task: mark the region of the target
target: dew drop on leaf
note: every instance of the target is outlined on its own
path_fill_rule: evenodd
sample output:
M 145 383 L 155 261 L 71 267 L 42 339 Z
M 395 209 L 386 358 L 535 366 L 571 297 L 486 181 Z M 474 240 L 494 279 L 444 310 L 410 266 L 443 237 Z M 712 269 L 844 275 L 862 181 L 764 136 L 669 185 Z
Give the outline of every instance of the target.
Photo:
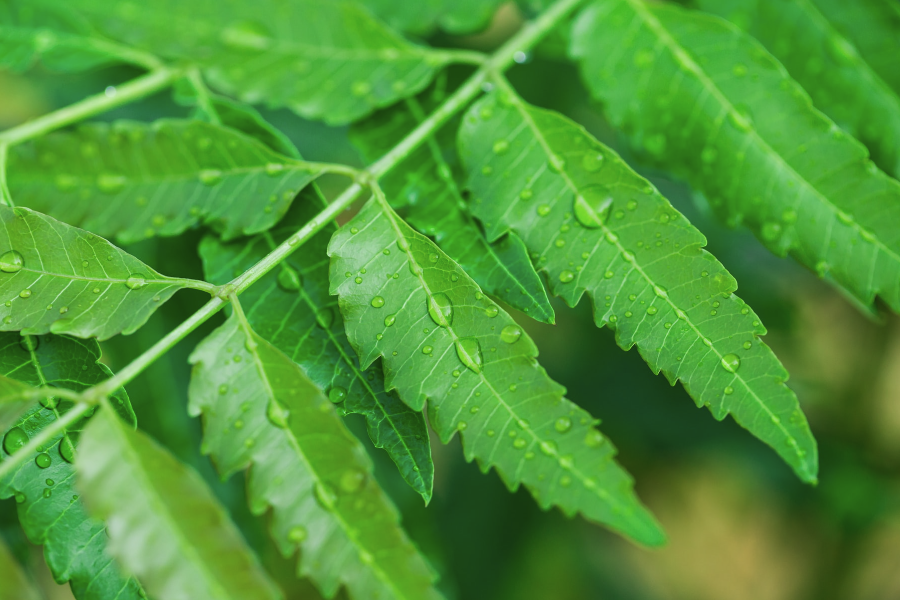
M 549 456 L 553 456 L 557 451 L 557 445 L 552 439 L 547 441 L 542 441 L 540 444 L 540 448 L 543 454 Z
M 571 428 L 573 424 L 570 418 L 564 416 L 559 418 L 555 421 L 554 428 L 558 433 L 564 433 L 568 432 Z
M 385 302 L 384 298 L 380 296 L 377 296 L 373 297 L 370 303 L 372 307 L 376 308 L 380 308 L 384 306 Z
M 323 509 L 329 511 L 333 510 L 337 500 L 337 493 L 327 484 L 319 482 L 315 487 L 315 496 L 317 501 Z
M 127 178 L 121 175 L 109 174 L 100 174 L 97 179 L 97 187 L 103 192 L 112 194 L 121 191 L 127 183 Z
M 495 305 L 490 305 L 484 309 L 484 313 L 488 318 L 492 318 L 496 317 L 499 313 L 499 308 Z
M 591 152 L 587 152 L 582 159 L 582 165 L 585 171 L 592 173 L 598 172 L 602 167 L 604 158 L 602 154 Z
M 385 317 L 384 322 L 385 327 L 389 327 L 393 326 L 396 321 L 396 314 L 392 314 Z
M 331 402 L 337 404 L 342 402 L 346 399 L 347 395 L 347 390 L 343 387 L 339 386 L 335 386 L 331 388 L 328 394 L 328 397 Z
M 597 447 L 603 444 L 604 440 L 603 436 L 598 430 L 594 429 L 590 429 L 585 436 L 584 441 L 585 445 L 591 448 Z
M 606 197 L 593 207 L 583 196 L 579 195 L 575 197 L 574 210 L 574 214 L 578 222 L 586 228 L 591 229 L 600 228 L 607 220 L 613 201 L 612 197 Z
M 204 185 L 213 186 L 221 182 L 224 174 L 219 170 L 211 169 L 207 169 L 199 172 L 199 179 Z
M 347 469 L 341 476 L 339 484 L 342 492 L 347 493 L 354 493 L 358 491 L 362 488 L 366 478 L 366 474 L 362 471 L 358 469 Z
M 500 139 L 495 142 L 492 149 L 494 153 L 498 155 L 502 155 L 506 153 L 509 149 L 509 142 L 504 139 Z
M 725 370 L 732 373 L 736 372 L 739 368 L 741 364 L 741 359 L 735 354 L 731 353 L 723 356 L 721 360 L 721 364 Z
M 59 405 L 59 399 L 52 397 L 48 398 L 42 398 L 39 402 L 43 408 L 50 410 L 56 409 Z
M 132 290 L 137 290 L 142 288 L 146 286 L 147 282 L 143 274 L 138 273 L 134 273 L 127 278 L 125 282 L 126 287 Z
M 40 340 L 36 336 L 26 335 L 27 336 L 22 336 L 19 342 L 20 347 L 26 352 L 30 353 L 35 351 L 39 348 Z
M 35 459 L 35 463 L 39 468 L 44 469 L 48 468 L 52 465 L 52 460 L 49 454 L 45 453 L 40 453 Z
M 266 413 L 267 417 L 271 424 L 278 428 L 283 429 L 288 427 L 290 415 L 290 411 L 281 405 L 280 403 L 273 399 L 268 404 Z
M 296 543 L 300 543 L 306 540 L 308 536 L 308 532 L 306 528 L 302 525 L 298 525 L 291 528 L 288 533 L 288 538 L 291 542 Z
M 426 355 L 431 355 L 433 352 L 433 347 L 429 345 L 425 345 L 422 349 L 422 353 Z
M 458 359 L 468 368 L 476 374 L 481 372 L 483 361 L 480 345 L 477 339 L 472 337 L 457 339 L 455 343 Z
M 24 260 L 21 254 L 15 250 L 11 250 L 0 255 L 0 271 L 7 273 L 14 273 L 20 271 L 24 265 Z
M 439 326 L 446 328 L 452 324 L 453 316 L 453 308 L 451 300 L 446 294 L 441 293 L 437 293 L 427 297 L 428 307 L 427 305 L 428 312 L 433 322 Z
M 568 283 L 573 281 L 576 275 L 572 271 L 567 269 L 562 271 L 559 276 L 560 282 L 564 283 Z
M 27 444 L 29 438 L 22 428 L 18 427 L 14 427 L 8 431 L 3 441 L 3 448 L 7 454 L 12 454 Z
M 522 334 L 521 328 L 515 324 L 508 324 L 501 331 L 500 336 L 503 341 L 509 344 L 513 344 L 519 340 Z

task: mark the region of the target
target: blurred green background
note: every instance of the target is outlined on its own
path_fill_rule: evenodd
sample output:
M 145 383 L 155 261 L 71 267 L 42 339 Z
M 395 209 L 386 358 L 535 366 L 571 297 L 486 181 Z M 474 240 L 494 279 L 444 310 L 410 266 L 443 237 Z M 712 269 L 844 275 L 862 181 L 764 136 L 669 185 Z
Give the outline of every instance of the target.
M 379 478 L 402 511 L 408 531 L 442 576 L 442 589 L 450 599 L 533 600 L 895 600 L 900 597 L 900 318 L 883 313 L 878 320 L 863 315 L 837 291 L 792 261 L 771 256 L 746 230 L 730 230 L 715 222 L 688 188 L 660 173 L 648 172 L 630 156 L 586 94 L 575 68 L 562 59 L 565 40 L 553 35 L 525 63 L 512 69 L 509 77 L 529 102 L 566 113 L 623 155 L 655 184 L 709 239 L 708 247 L 739 281 L 738 294 L 753 306 L 770 330 L 765 339 L 792 374 L 790 385 L 798 394 L 820 445 L 820 485 L 804 487 L 774 453 L 728 419 L 719 424 L 681 389 L 652 374 L 636 351 L 621 352 L 611 331 L 594 328 L 586 301 L 574 309 L 557 304 L 557 326 L 547 326 L 520 319 L 541 349 L 541 361 L 552 377 L 568 387 L 568 396 L 603 421 L 602 429 L 619 446 L 621 463 L 634 475 L 640 496 L 657 515 L 671 537 L 668 547 L 652 551 L 639 548 L 599 527 L 538 509 L 524 490 L 510 495 L 495 473 L 482 474 L 475 464 L 466 464 L 456 441 L 445 447 L 433 439 L 436 474 L 434 500 L 428 508 L 407 488 L 384 453 L 373 451 Z M 266 536 L 266 518 L 253 518 L 246 509 L 242 477 L 221 483 L 207 459 L 199 455 L 200 423 L 187 417 L 188 352 L 221 321 L 214 318 L 128 387 L 141 426 L 207 477 L 290 600 L 320 597 L 311 586 L 294 578 L 295 561 L 282 559 Z M 0 72 L 0 130 L 139 75 L 123 67 L 77 75 L 60 75 L 37 69 L 23 75 Z M 359 165 L 361 161 L 344 128 L 330 128 L 279 110 L 263 115 L 290 136 L 307 159 Z M 139 332 L 104 343 L 105 360 L 116 370 L 202 305 L 202 295 L 183 293 L 168 303 Z M 202 229 L 174 238 L 142 242 L 127 249 L 167 275 L 203 278 L 196 252 Z M 71 598 L 67 587 L 54 585 L 36 549 L 24 541 L 12 501 L 0 502 L 0 532 L 52 599 Z M 431 44 L 491 50 L 520 26 L 523 17 L 512 5 L 503 7 L 488 32 L 466 38 L 434 37 Z M 101 117 L 146 120 L 187 114 L 165 93 Z M 340 180 L 321 182 L 327 196 L 340 192 Z M 363 422 L 351 418 L 351 426 L 365 440 Z M 467 75 L 461 68 L 451 73 L 451 81 Z

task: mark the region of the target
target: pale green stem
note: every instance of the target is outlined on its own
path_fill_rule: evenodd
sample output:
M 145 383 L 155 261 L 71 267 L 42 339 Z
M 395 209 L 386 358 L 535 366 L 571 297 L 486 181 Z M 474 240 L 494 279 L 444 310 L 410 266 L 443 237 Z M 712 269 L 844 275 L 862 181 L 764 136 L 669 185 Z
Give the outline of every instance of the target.
M 0 142 L 0 204 L 10 207 L 14 206 L 8 188 L 6 174 L 8 155 L 8 144 Z
M 176 68 L 161 68 L 145 75 L 99 94 L 87 98 L 81 101 L 0 133 L 0 144 L 15 145 L 47 133 L 145 97 L 166 88 L 183 75 L 183 70 Z
M 174 330 L 109 379 L 83 392 L 84 406 L 90 407 L 131 381 L 157 359 L 165 354 L 177 343 L 224 307 L 230 296 L 240 294 L 279 264 L 344 210 L 349 207 L 366 186 L 371 186 L 375 192 L 380 191 L 376 182 L 413 152 L 451 117 L 462 109 L 482 91 L 482 86 L 492 73 L 504 70 L 513 64 L 515 53 L 529 49 L 584 0 L 560 0 L 533 22 L 527 24 L 494 54 L 459 88 L 435 111 L 390 151 L 362 172 L 355 183 L 305 225 L 247 271 L 228 284 L 220 287 L 216 296 Z M 55 421 L 38 435 L 46 441 L 63 430 L 70 422 Z M 21 451 L 16 453 L 0 466 L 0 473 L 10 470 L 11 465 L 28 454 Z M 29 443 L 23 450 L 30 447 L 32 453 L 39 444 Z
M 198 105 L 204 110 L 213 124 L 222 124 L 221 119 L 212 101 L 209 88 L 206 85 L 198 68 L 191 68 L 187 75 L 187 79 L 196 93 Z

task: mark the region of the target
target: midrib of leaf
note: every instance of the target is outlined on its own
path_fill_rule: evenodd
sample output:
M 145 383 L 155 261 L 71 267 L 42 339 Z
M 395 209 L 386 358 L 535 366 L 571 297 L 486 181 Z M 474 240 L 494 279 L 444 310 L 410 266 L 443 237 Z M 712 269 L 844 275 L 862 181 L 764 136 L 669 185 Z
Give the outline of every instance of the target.
M 356 361 L 346 354 L 344 347 L 335 337 L 330 327 L 324 329 L 331 344 L 339 353 L 344 364 L 350 368 L 355 379 L 361 383 L 381 413 L 395 431 L 399 431 L 394 422 L 393 416 L 386 410 L 380 401 L 377 394 L 368 381 L 359 371 L 356 365 Z M 297 291 L 304 302 L 315 314 L 317 307 L 301 284 Z M 414 464 L 417 464 L 409 447 L 404 436 L 398 435 L 398 439 Z M 276 245 L 269 231 L 262 234 L 271 250 L 275 249 Z M 248 337 L 249 324 L 243 312 L 241 312 L 241 325 Z M 428 488 L 420 475 L 419 480 L 423 490 Z M 257 360 L 255 352 L 253 360 Z M 295 442 L 292 435 L 291 440 Z M 418 474 L 418 471 L 413 471 Z
M 713 96 L 726 109 L 722 112 L 737 112 L 736 108 L 724 95 L 700 66 L 690 55 L 672 36 L 662 24 L 640 0 L 625 0 L 656 35 L 663 45 L 667 47 L 677 62 L 688 66 L 693 74 L 700 80 L 707 92 Z M 814 184 L 795 170 L 781 154 L 777 152 L 757 133 L 756 129 L 746 133 L 747 137 L 755 141 L 780 168 L 793 176 L 836 216 L 845 213 L 817 189 Z M 855 220 L 845 225 L 855 229 L 863 241 L 872 244 L 893 258 L 896 262 L 900 263 L 900 255 L 885 246 L 874 232 L 868 232 L 864 235 L 860 226 Z M 830 243 L 833 220 L 830 220 L 825 241 L 824 248 Z M 718 119 L 721 123 L 724 119 Z M 828 173 L 822 173 L 823 177 Z
M 109 283 L 120 283 L 125 284 L 128 279 L 104 278 L 93 278 L 75 275 L 62 274 L 22 267 L 19 272 L 29 272 L 44 276 L 81 281 Z M 156 284 L 165 285 L 179 284 L 185 287 L 206 291 L 212 291 L 215 286 L 201 281 L 175 278 L 170 278 L 165 280 L 151 279 L 144 278 L 146 285 Z
M 327 485 L 320 477 L 318 472 L 308 460 L 304 452 L 290 428 L 286 428 L 282 430 L 290 445 L 314 480 L 317 487 Z M 265 388 L 269 401 L 277 401 L 275 392 L 271 385 L 266 371 L 256 351 L 256 346 L 252 345 L 247 351 L 253 358 L 257 373 Z M 339 511 L 333 510 L 328 513 L 339 523 L 344 533 L 354 546 L 368 553 L 368 549 L 361 545 L 355 535 L 355 530 L 344 518 Z M 239 324 L 243 333 L 247 340 L 252 341 L 256 335 L 252 330 L 239 302 L 236 296 L 232 296 L 232 305 Z M 379 561 L 373 561 L 368 566 L 376 575 L 380 581 L 393 591 L 398 598 L 403 598 L 404 594 L 383 571 Z
M 101 409 L 109 413 L 105 416 L 110 420 L 115 422 L 114 433 L 120 440 L 119 444 L 130 457 L 132 465 L 139 465 L 132 472 L 143 484 L 144 493 L 150 503 L 156 506 L 155 515 L 168 523 L 169 529 L 173 531 L 183 554 L 191 558 L 191 563 L 206 575 L 205 579 L 221 596 L 226 598 L 231 597 L 230 593 L 222 587 L 217 577 L 210 572 L 190 541 L 186 538 L 180 526 L 170 513 L 166 504 L 159 494 L 157 489 L 147 477 L 142 461 L 122 432 L 123 425 L 107 400 L 103 404 Z
M 406 256 L 410 264 L 415 266 L 414 273 L 429 300 L 433 299 L 433 293 L 423 277 L 423 269 L 413 257 L 408 243 L 402 243 L 406 239 L 397 221 L 399 217 L 393 211 L 383 193 L 376 186 L 375 196 L 394 233 L 400 248 Z M 496 389 L 486 377 L 483 368 L 477 375 L 482 383 L 489 389 L 498 402 L 510 416 L 510 422 L 517 422 L 522 431 L 527 431 L 532 440 L 545 452 L 542 446 L 543 439 L 534 432 L 529 423 L 525 423 L 522 419 L 516 417 L 517 413 L 504 399 L 502 393 Z M 585 484 L 585 489 L 590 489 L 606 502 L 615 507 L 623 507 L 623 512 L 629 510 L 599 486 L 592 488 Z M 450 353 L 460 343 L 460 339 L 451 323 L 445 329 L 450 335 L 454 343 L 446 348 L 445 352 Z M 568 471 L 576 475 L 579 481 L 584 485 L 590 478 L 573 465 Z M 498 446 L 502 436 L 498 436 L 490 455 L 485 458 L 492 462 L 493 452 Z M 556 449 L 549 449 L 552 456 L 557 460 L 561 457 Z M 518 475 L 525 461 L 519 460 L 516 475 Z M 437 368 L 440 361 L 436 361 L 433 369 Z M 460 403 L 461 410 L 465 403 Z M 458 411 L 454 419 L 460 415 Z
M 688 316 L 688 315 L 672 302 L 667 293 L 659 293 L 662 289 L 647 273 L 635 258 L 627 259 L 631 253 L 626 250 L 617 235 L 614 244 L 622 258 L 643 277 L 643 278 L 673 310 L 679 318 L 691 327 L 697 338 L 691 347 L 701 340 L 708 341 L 705 336 Z M 520 98 L 504 79 L 498 77 L 501 87 L 507 90 L 507 97 L 530 129 L 548 157 L 555 156 L 542 131 L 536 124 Z M 805 464 L 805 458 L 801 453 L 799 442 L 784 426 L 739 372 L 733 372 L 733 377 L 740 382 L 750 394 L 757 405 L 768 415 L 770 419 L 783 434 L 785 438 L 791 440 L 791 445 L 801 464 Z M 580 192 L 566 169 L 561 169 L 559 174 L 564 180 L 569 190 L 577 196 Z M 602 231 L 608 242 L 612 233 L 605 221 L 600 220 Z M 707 346 L 721 362 L 724 356 L 713 344 Z M 668 329 L 662 347 L 672 330 Z M 805 468 L 807 476 L 815 476 Z M 646 313 L 640 319 L 646 319 Z M 625 286 L 625 278 L 621 285 Z M 512 210 L 512 203 L 509 210 Z

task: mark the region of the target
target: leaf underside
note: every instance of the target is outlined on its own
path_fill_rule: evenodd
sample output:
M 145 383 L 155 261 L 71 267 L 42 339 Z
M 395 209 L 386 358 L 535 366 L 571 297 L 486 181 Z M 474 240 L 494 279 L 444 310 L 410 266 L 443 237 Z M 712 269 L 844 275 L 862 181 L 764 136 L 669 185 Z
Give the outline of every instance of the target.
M 664 537 L 658 525 L 633 494 L 631 478 L 612 460 L 616 450 L 594 427 L 594 419 L 563 397 L 563 388 L 551 380 L 536 362 L 537 348 L 507 314 L 493 303 L 461 269 L 425 237 L 411 229 L 386 206 L 373 200 L 332 238 L 329 250 L 331 261 L 331 292 L 339 295 L 348 336 L 365 366 L 382 356 L 387 389 L 396 389 L 403 401 L 418 410 L 428 401 L 430 422 L 445 443 L 459 430 L 467 460 L 478 459 L 484 470 L 494 467 L 513 491 L 523 482 L 542 507 L 559 506 L 568 516 L 578 512 L 649 545 L 661 543 Z
M 192 413 L 204 415 L 204 452 L 211 454 L 223 476 L 250 467 L 249 488 L 251 509 L 258 515 L 272 508 L 271 531 L 283 554 L 289 556 L 301 547 L 300 575 L 310 577 L 328 598 L 342 585 L 347 587 L 351 597 L 360 600 L 375 598 L 420 599 L 441 597 L 432 586 L 434 575 L 399 526 L 397 512 L 374 479 L 371 463 L 363 447 L 344 426 L 333 406 L 297 364 L 233 317 L 199 345 L 190 358 L 194 366 L 190 391 Z
M 81 337 L 96 337 L 103 340 L 119 333 L 129 334 L 140 327 L 160 305 L 185 286 L 180 280 L 166 278 L 135 258 L 100 237 L 29 209 L 0 206 L 0 299 L 6 299 L 5 305 L 0 305 L 0 331 L 20 331 L 24 334 L 66 333 Z
M 335 228 L 329 225 L 276 268 L 239 297 L 250 325 L 257 333 L 300 365 L 312 382 L 342 401 L 337 406 L 339 412 L 365 415 L 373 444 L 389 453 L 404 478 L 428 502 L 431 497 L 434 473 L 429 438 L 423 414 L 409 408 L 394 394 L 386 392 L 380 365 L 372 365 L 367 369 L 360 369 L 357 355 L 347 340 L 336 299 L 329 294 L 327 244 Z M 247 240 L 224 243 L 211 236 L 205 238 L 199 249 L 207 279 L 213 283 L 224 284 L 249 268 L 318 213 L 325 205 L 315 186 L 311 186 L 298 197 L 285 219 L 272 231 Z
M 766 330 L 749 307 L 733 293 L 737 282 L 713 256 L 702 249 L 707 240 L 644 179 L 632 171 L 613 151 L 599 143 L 581 127 L 557 113 L 529 106 L 517 97 L 502 92 L 489 95 L 471 108 L 460 131 L 460 150 L 470 172 L 473 212 L 484 224 L 490 239 L 514 230 L 533 253 L 537 266 L 547 273 L 552 292 L 574 306 L 586 291 L 591 298 L 597 325 L 613 327 L 620 347 L 630 349 L 634 344 L 655 373 L 663 372 L 672 384 L 680 380 L 699 406 L 707 405 L 718 420 L 731 413 L 737 422 L 774 448 L 804 481 L 815 481 L 817 469 L 816 445 L 794 393 L 784 383 L 789 375 L 771 351 L 759 338 Z
M 667 5 L 650 5 L 634 0 L 597 0 L 583 11 L 574 25 L 571 53 L 581 62 L 583 76 L 593 94 L 602 101 L 614 125 L 625 130 L 644 158 L 685 178 L 708 198 L 711 205 L 730 225 L 747 224 L 772 251 L 782 256 L 790 252 L 801 262 L 840 285 L 867 305 L 878 295 L 900 312 L 900 183 L 879 172 L 862 146 L 812 106 L 809 97 L 788 75 L 784 68 L 759 44 L 720 18 Z
M 81 125 L 76 131 L 51 134 L 11 150 L 8 187 L 17 204 L 29 207 L 76 226 L 127 244 L 151 237 L 176 235 L 201 223 L 213 225 L 226 239 L 269 229 L 284 215 L 297 192 L 319 175 L 317 168 L 276 153 L 259 141 L 230 128 L 199 121 L 166 119 L 149 124 L 127 121 Z
M 174 600 L 275 600 L 283 597 L 263 570 L 227 514 L 200 476 L 143 433 L 131 428 L 105 406 L 98 411 L 85 428 L 76 458 L 78 486 L 91 513 L 107 522 L 109 552 L 140 579 L 152 597 Z
M 69 581 L 74 595 L 79 600 L 136 600 L 143 598 L 140 586 L 133 578 L 124 577 L 106 549 L 105 525 L 89 516 L 75 490 L 75 468 L 64 456 L 70 458 L 82 425 L 75 425 L 64 438 L 61 434 L 50 441 L 44 451 L 26 460 L 0 482 L 0 498 L 16 498 L 20 523 L 31 543 L 44 546 L 45 559 L 56 581 L 62 583 Z M 0 373 L 30 386 L 52 385 L 80 391 L 107 379 L 112 372 L 100 362 L 100 350 L 96 341 L 57 336 L 23 337 L 15 333 L 1 333 L 0 338 Z M 5 428 L 0 431 L 7 446 L 1 454 L 5 459 L 9 449 L 20 445 L 54 422 L 72 406 L 68 401 L 46 401 L 41 405 L 35 405 L 15 423 L 11 433 Z M 125 418 L 134 424 L 134 416 L 126 392 L 120 388 L 110 399 Z

